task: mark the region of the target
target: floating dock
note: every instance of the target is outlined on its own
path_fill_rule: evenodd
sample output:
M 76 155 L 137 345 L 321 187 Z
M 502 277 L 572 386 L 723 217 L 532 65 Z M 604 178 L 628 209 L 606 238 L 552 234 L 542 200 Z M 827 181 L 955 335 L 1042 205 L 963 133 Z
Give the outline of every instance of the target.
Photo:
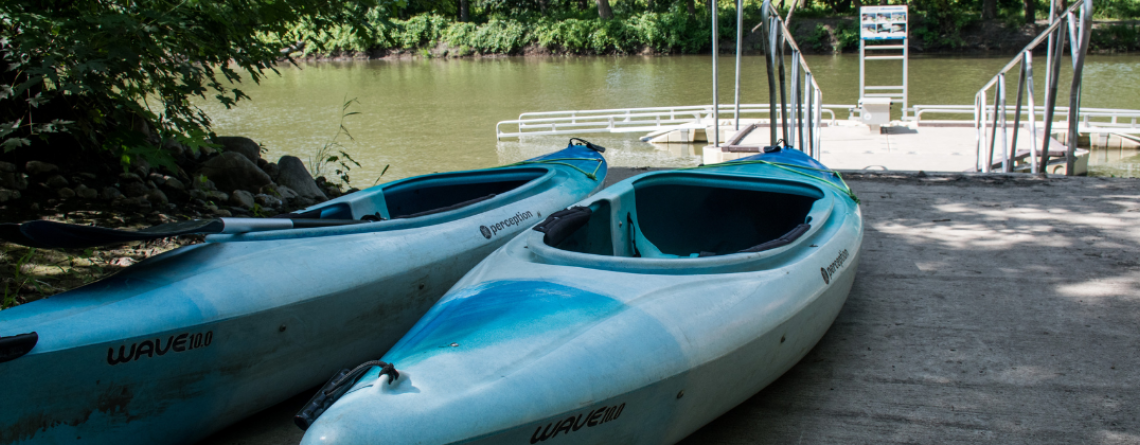
M 1140 180 L 1026 175 L 881 173 L 847 172 L 845 178 L 861 199 L 866 229 L 858 275 L 845 307 L 825 337 L 800 363 L 766 389 L 687 438 L 682 444 L 1019 443 L 1048 444 L 1140 442 L 1140 336 Z M 311 394 L 302 394 L 202 441 L 212 445 L 277 445 L 298 443 L 303 433 L 292 424 L 292 416 Z M 650 169 L 612 168 L 606 182 L 612 183 Z

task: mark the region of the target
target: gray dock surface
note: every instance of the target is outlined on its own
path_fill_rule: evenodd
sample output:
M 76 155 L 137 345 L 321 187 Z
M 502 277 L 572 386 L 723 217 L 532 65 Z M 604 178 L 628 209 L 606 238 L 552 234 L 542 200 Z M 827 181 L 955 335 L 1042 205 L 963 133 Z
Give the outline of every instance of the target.
M 687 438 L 682 444 L 877 444 L 898 443 L 1101 444 L 1140 443 L 1140 180 L 1128 179 L 961 175 L 882 174 L 847 174 L 848 181 L 861 199 L 866 228 L 858 275 L 846 305 L 825 337 L 802 361 L 769 387 Z M 290 419 L 306 398 L 307 393 L 269 409 L 211 437 L 203 444 L 246 445 L 296 444 L 302 435 Z M 647 170 L 613 168 L 607 183 Z

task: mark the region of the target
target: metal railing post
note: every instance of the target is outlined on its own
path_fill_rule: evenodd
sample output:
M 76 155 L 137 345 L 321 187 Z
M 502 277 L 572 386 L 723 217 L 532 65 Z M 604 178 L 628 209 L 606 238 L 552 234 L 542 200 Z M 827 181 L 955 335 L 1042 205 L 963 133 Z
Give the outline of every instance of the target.
M 1077 47 L 1073 49 L 1073 73 L 1070 91 L 1068 121 L 1068 148 L 1066 152 L 1066 176 L 1075 176 L 1076 151 L 1079 139 L 1078 128 L 1080 122 L 1079 117 L 1080 96 L 1084 61 L 1091 35 L 1091 24 L 1086 23 L 1092 16 L 1092 0 L 1083 0 L 1083 4 L 1080 9 L 1080 26 L 1078 27 L 1080 34 Z M 1070 13 L 1070 21 L 1073 14 Z
M 818 159 L 818 156 L 816 152 L 817 148 L 815 144 L 814 133 L 814 127 L 813 122 L 817 122 L 814 118 L 815 114 L 814 105 L 815 92 L 812 73 L 806 72 L 805 79 L 806 109 L 807 125 L 809 148 L 810 151 L 809 156 Z
M 1034 90 L 1032 64 L 1032 51 L 1024 51 L 1023 65 L 1025 69 L 1028 105 L 1029 110 L 1028 115 L 1031 139 L 1029 146 L 1030 160 L 1031 158 L 1030 172 L 1038 172 L 1038 157 L 1036 153 L 1036 141 L 1038 134 L 1035 119 L 1036 115 L 1035 108 Z
M 1046 92 L 1045 103 L 1044 131 L 1042 141 L 1042 155 L 1038 173 L 1046 173 L 1049 157 L 1049 142 L 1051 139 L 1051 130 L 1055 112 L 1061 57 L 1065 33 L 1065 27 L 1059 27 L 1055 30 L 1057 34 L 1056 38 L 1057 44 L 1050 59 L 1051 63 L 1048 69 L 1049 84 Z
M 712 112 L 713 122 L 713 134 L 711 138 L 713 142 L 713 146 L 719 146 L 719 110 L 718 87 L 718 72 L 717 68 L 718 56 L 718 32 L 717 1 L 709 1 L 710 5 L 712 25 L 711 29 L 712 33 L 712 66 L 713 88 L 713 108 Z
M 770 145 L 775 147 L 777 139 L 776 119 L 777 119 L 776 91 L 775 72 L 776 70 L 775 63 L 777 40 L 776 35 L 778 31 L 777 26 L 778 23 L 776 17 L 767 17 L 765 20 L 768 26 L 767 32 L 768 38 L 766 56 L 766 61 L 768 65 L 768 69 L 767 74 L 769 87 L 770 105 Z
M 1013 171 L 1013 165 L 1016 158 L 1017 142 L 1020 125 L 1022 107 L 1022 103 L 1026 80 L 1026 62 L 1024 57 L 1021 66 L 1015 103 L 1015 112 L 1013 133 L 1008 156 L 1009 161 L 1005 167 L 1004 171 L 1008 173 Z
M 995 88 L 994 111 L 992 125 L 993 125 L 989 141 L 988 148 L 986 155 L 986 173 L 992 170 L 994 152 L 996 143 L 999 117 L 1000 111 L 998 106 L 1000 98 L 1003 96 L 1002 89 L 1003 85 L 1000 81 Z M 998 76 L 1003 78 L 1003 74 Z
M 785 145 L 788 137 L 789 128 L 788 123 L 787 98 L 786 97 L 784 53 L 785 42 L 784 35 L 781 31 L 777 38 L 779 48 L 777 53 L 779 62 L 778 67 L 779 91 L 781 110 L 781 136 L 785 141 Z M 782 23 L 777 22 L 782 27 Z
M 999 114 L 1001 118 L 1001 132 L 1002 138 L 1001 151 L 1003 158 L 1003 171 L 1012 171 L 1011 167 L 1011 157 L 1007 157 L 1007 143 L 1008 139 L 1007 128 L 1007 100 L 1005 75 L 1001 73 L 999 84 L 1000 109 Z
M 735 109 L 734 107 L 735 127 L 736 132 L 740 130 L 740 104 L 741 64 L 742 49 L 743 33 L 743 0 L 737 0 L 737 34 L 736 49 L 735 72 Z
M 791 77 L 791 93 L 793 105 L 793 112 L 792 119 L 794 131 L 788 135 L 789 145 L 796 147 L 803 151 L 803 146 L 796 143 L 802 144 L 803 140 L 802 115 L 801 104 L 801 88 L 799 64 L 801 55 L 798 50 L 792 50 Z

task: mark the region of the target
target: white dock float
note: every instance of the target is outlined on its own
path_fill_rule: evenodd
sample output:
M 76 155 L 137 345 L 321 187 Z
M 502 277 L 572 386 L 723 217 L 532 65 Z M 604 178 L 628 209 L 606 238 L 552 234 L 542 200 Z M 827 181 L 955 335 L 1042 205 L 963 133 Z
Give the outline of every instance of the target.
M 837 120 L 819 128 L 822 151 L 819 160 L 830 168 L 844 170 L 955 172 L 976 171 L 978 163 L 976 131 L 972 126 L 966 127 L 960 122 L 924 122 L 921 126 L 896 122 L 882 128 L 881 132 L 872 131 L 867 125 L 852 120 Z M 766 122 L 762 127 L 752 131 L 735 145 L 707 146 L 703 148 L 703 163 L 712 164 L 754 155 L 759 152 L 756 148 L 770 145 Z M 1087 173 L 1088 150 L 1079 150 L 1076 175 Z M 1017 151 L 1028 151 L 1031 147 L 1029 132 L 1023 129 L 1017 142 Z M 1054 140 L 1050 161 L 1063 161 L 1064 146 Z M 1064 162 L 1050 166 L 1048 172 L 1058 174 L 1064 173 Z M 1000 163 L 1003 147 L 997 146 L 994 161 Z M 1034 145 L 1040 150 L 1041 141 L 1039 137 Z M 731 136 L 736 132 L 730 128 L 727 134 Z M 1055 131 L 1063 131 L 1063 127 Z

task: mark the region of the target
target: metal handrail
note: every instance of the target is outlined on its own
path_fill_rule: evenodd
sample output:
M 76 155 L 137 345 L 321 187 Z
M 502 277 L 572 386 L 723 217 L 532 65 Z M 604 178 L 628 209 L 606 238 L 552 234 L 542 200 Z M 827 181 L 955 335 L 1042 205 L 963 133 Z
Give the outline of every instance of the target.
M 765 54 L 769 92 L 769 116 L 777 116 L 781 119 L 780 126 L 786 143 L 818 159 L 820 154 L 820 124 L 822 120 L 822 92 L 813 74 L 792 34 L 787 28 L 771 0 L 765 0 L 761 7 L 762 18 L 761 29 L 762 44 L 766 49 Z M 790 77 L 793 114 L 789 114 L 785 85 L 785 77 L 784 52 L 785 48 L 790 49 L 792 62 Z M 774 118 L 770 126 L 770 144 L 774 146 L 778 143 L 776 122 Z M 797 139 L 804 142 L 808 150 L 796 144 Z M 776 108 L 776 103 L 780 103 L 780 112 Z M 776 85 L 776 76 L 779 82 L 778 91 Z M 777 101 L 777 90 L 780 96 Z M 807 134 L 805 138 L 804 132 L 806 128 Z
M 692 105 L 671 107 L 652 107 L 620 109 L 580 110 L 545 112 L 529 112 L 520 114 L 519 119 L 498 122 L 496 126 L 497 139 L 526 136 L 554 135 L 594 132 L 622 132 L 649 131 L 689 125 L 702 125 L 703 120 L 711 120 L 712 105 Z M 740 104 L 741 115 L 752 115 L 756 118 L 766 117 L 770 110 L 769 104 Z M 849 105 L 825 105 L 820 106 L 820 114 L 826 113 L 831 123 L 835 124 L 836 114 L 832 109 L 848 109 Z M 735 104 L 721 104 L 720 112 L 735 115 Z M 507 132 L 502 129 L 505 125 L 508 129 L 512 125 L 516 126 L 517 132 Z
M 1080 116 L 1086 124 L 1094 126 L 1118 126 L 1122 128 L 1140 128 L 1140 110 L 1099 108 L 1092 108 L 1080 107 Z M 912 107 L 917 124 L 921 125 L 921 115 L 925 113 L 974 115 L 978 109 L 977 105 L 916 105 Z M 1058 115 L 1064 116 L 1067 121 L 1068 107 L 1054 107 L 1054 118 Z M 1046 106 L 1037 106 L 1033 109 L 1036 115 L 1044 116 L 1046 112 Z M 985 110 L 989 113 L 996 113 L 994 105 L 986 105 Z M 1089 118 L 1107 118 L 1110 122 L 1093 121 Z M 1131 123 L 1120 123 L 1116 120 L 1123 119 L 1131 119 Z M 1005 109 L 1006 114 L 1015 114 L 1016 110 Z M 1000 105 L 996 109 L 1001 109 Z
M 1079 104 L 1083 67 L 1091 36 L 1093 0 L 1079 0 L 1058 15 L 1051 13 L 1049 26 L 1032 41 L 976 93 L 974 107 L 974 121 L 977 144 L 977 169 L 986 173 L 991 171 L 998 142 L 998 128 L 1001 128 L 1002 171 L 1014 172 L 1018 133 L 1020 128 L 1023 97 L 1027 99 L 1029 109 L 1035 111 L 1027 113 L 1033 147 L 1038 136 L 1033 90 L 1032 51 L 1043 42 L 1049 41 L 1046 77 L 1047 89 L 1045 98 L 1042 146 L 1039 161 L 1035 147 L 1029 150 L 1030 171 L 1044 173 L 1048 163 L 1051 128 L 1057 109 L 1056 100 L 1061 60 L 1067 31 L 1072 33 L 1069 40 L 1073 69 L 1069 106 L 1065 113 L 1067 125 L 1066 175 L 1074 175 L 1079 122 L 1081 111 Z M 1008 144 L 1005 76 L 1009 71 L 1020 66 L 1012 139 Z M 987 90 L 995 89 L 994 106 L 987 106 Z M 991 131 L 986 135 L 987 124 Z

